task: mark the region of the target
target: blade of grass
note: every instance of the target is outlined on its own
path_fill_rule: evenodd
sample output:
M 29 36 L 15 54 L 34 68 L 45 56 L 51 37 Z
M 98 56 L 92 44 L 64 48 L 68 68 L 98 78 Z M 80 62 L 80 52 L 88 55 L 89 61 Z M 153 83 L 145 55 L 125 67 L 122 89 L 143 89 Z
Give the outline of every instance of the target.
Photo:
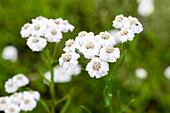
M 88 108 L 82 105 L 80 107 L 86 111 L 86 112 L 91 113 L 92 113 Z

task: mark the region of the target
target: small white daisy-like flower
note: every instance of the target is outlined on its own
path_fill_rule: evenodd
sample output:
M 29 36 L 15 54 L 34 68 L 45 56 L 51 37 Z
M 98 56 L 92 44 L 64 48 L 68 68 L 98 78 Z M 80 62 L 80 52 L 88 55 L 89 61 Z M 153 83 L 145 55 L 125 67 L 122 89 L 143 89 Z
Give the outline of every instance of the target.
M 45 22 L 44 24 L 44 21 L 39 21 L 35 22 L 30 25 L 31 35 L 34 36 L 44 36 L 45 31 L 47 30 L 47 26 Z
M 6 60 L 11 60 L 9 61 L 15 62 L 18 58 L 18 51 L 16 47 L 12 46 L 8 46 L 4 48 L 2 54 L 2 58 Z
M 49 19 L 48 26 L 48 28 L 55 28 L 61 31 L 63 31 L 64 27 L 63 23 L 63 19 L 61 18 L 57 18 L 59 19 Z
M 12 79 L 15 84 L 19 87 L 25 86 L 25 85 L 29 84 L 29 80 L 25 75 L 21 74 L 16 74 L 18 75 L 15 75 Z
M 51 28 L 47 30 L 45 34 L 45 38 L 46 38 L 48 42 L 60 42 L 60 41 L 62 38 L 63 37 L 61 31 L 57 29 L 53 28 Z
M 138 20 L 138 19 L 130 16 L 129 15 L 128 20 L 125 24 L 126 27 L 125 28 L 129 29 L 135 33 L 140 34 L 138 33 L 142 32 L 143 28 L 142 25 Z
M 167 79 L 170 79 L 170 66 L 169 66 L 165 69 L 164 74 Z
M 24 111 L 32 111 L 37 105 L 37 103 L 33 97 L 31 96 L 26 95 L 25 97 L 24 95 L 22 101 L 21 99 L 20 109 Z
M 14 83 L 12 79 L 7 79 L 9 80 L 5 82 L 5 91 L 8 93 L 12 93 L 17 91 L 18 90 L 18 86 Z
M 68 23 L 68 20 L 63 20 L 62 24 L 64 25 L 63 29 L 63 33 L 64 31 L 65 33 L 69 31 L 73 32 L 72 31 L 74 30 L 74 26 Z
M 45 47 L 47 44 L 47 43 L 46 39 L 36 36 L 30 36 L 27 40 L 27 45 L 28 45 L 31 50 L 32 48 L 32 51 L 36 51 L 36 52 L 40 51 L 45 48 Z
M 70 39 L 66 41 L 65 45 L 66 45 L 64 49 L 62 49 L 66 52 L 75 52 L 75 50 L 77 46 L 77 45 L 73 39 Z
M 40 98 L 40 93 L 37 91 L 24 91 L 23 94 L 23 96 L 27 96 L 31 97 L 31 96 L 36 100 L 38 101 Z
M 38 16 L 38 17 L 35 18 L 37 19 L 32 19 L 33 24 L 34 23 L 41 22 L 45 24 L 47 21 L 48 23 L 48 19 L 42 16 Z
M 30 27 L 30 23 L 28 23 L 24 24 L 24 25 L 21 29 L 20 33 L 23 39 L 24 38 L 29 37 L 31 33 Z
M 113 22 L 113 27 L 118 28 L 122 28 L 123 27 L 125 22 L 127 21 L 127 17 L 125 17 L 121 14 L 116 16 L 114 21 Z
M 95 58 L 91 58 L 93 59 L 87 64 L 86 69 L 91 77 L 101 78 L 103 76 L 107 75 L 109 70 L 109 66 L 108 63 L 96 57 L 93 57 Z
M 145 69 L 141 68 L 137 68 L 135 71 L 136 76 L 141 79 L 145 79 L 147 76 L 147 71 Z
M 116 60 L 120 57 L 120 53 L 119 48 L 115 48 L 112 46 L 107 46 L 103 48 L 100 50 L 100 58 L 105 61 L 110 62 L 116 62 Z
M 20 109 L 18 105 L 14 104 L 10 104 L 5 110 L 5 113 L 19 113 L 21 109 Z
M 74 52 L 69 52 L 71 53 L 67 53 L 61 54 L 63 55 L 59 58 L 59 62 L 60 66 L 62 66 L 63 69 L 68 70 L 70 68 L 75 68 L 78 63 L 77 59 L 81 56 L 80 55 Z
M 113 36 L 112 36 L 106 31 L 104 32 L 99 32 L 101 33 L 94 38 L 97 40 L 100 44 L 101 42 L 102 47 L 107 46 L 114 46 L 116 43 Z
M 23 96 L 21 92 L 17 93 L 15 93 L 10 96 L 11 102 L 16 104 L 20 104 L 21 100 L 22 100 L 22 96 Z
M 94 39 L 94 33 L 92 32 L 87 33 L 86 31 L 83 31 L 79 32 L 77 37 L 75 38 L 75 42 L 77 45 L 77 49 L 78 49 L 88 40 Z
M 138 13 L 140 16 L 146 17 L 151 15 L 154 11 L 154 0 L 139 0 Z
M 120 30 L 110 30 L 109 32 L 111 36 L 112 34 L 112 37 L 114 37 L 116 44 L 120 43 L 120 35 L 119 37 L 118 32 L 120 32 Z
M 79 50 L 81 51 L 79 52 L 82 52 L 85 58 L 90 59 L 95 56 L 97 55 L 98 56 L 99 55 L 99 51 L 101 47 L 101 45 L 98 41 L 97 43 L 93 38 L 92 40 L 88 40 L 81 46 Z
M 10 106 L 11 101 L 9 97 L 0 97 L 0 111 L 4 111 L 6 109 L 9 104 Z
M 127 41 L 127 40 L 132 41 L 135 35 L 134 34 L 130 29 L 125 28 L 121 29 L 120 33 L 119 31 L 118 33 L 118 36 L 120 36 L 120 41 L 123 43 Z

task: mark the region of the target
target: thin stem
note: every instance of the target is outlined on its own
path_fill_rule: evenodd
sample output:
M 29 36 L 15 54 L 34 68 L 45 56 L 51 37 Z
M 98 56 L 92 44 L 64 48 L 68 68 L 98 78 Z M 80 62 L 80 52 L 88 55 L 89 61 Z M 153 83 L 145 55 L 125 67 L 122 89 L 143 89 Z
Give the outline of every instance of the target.
M 58 43 L 56 43 L 54 48 L 53 55 L 53 61 L 55 59 L 57 47 L 58 45 Z

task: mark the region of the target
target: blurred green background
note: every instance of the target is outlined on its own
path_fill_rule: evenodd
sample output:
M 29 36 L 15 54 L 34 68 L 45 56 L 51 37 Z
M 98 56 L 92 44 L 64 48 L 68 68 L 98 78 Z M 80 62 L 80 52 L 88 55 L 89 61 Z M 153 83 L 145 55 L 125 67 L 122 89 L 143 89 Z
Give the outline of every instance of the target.
M 62 18 L 68 20 L 71 24 L 75 26 L 75 30 L 72 32 L 65 33 L 64 36 L 57 49 L 57 54 L 56 59 L 58 59 L 63 52 L 64 43 L 67 39 L 72 38 L 74 39 L 81 30 L 90 31 L 94 32 L 96 35 L 102 31 L 107 31 L 113 29 L 112 22 L 117 14 L 123 14 L 128 17 L 130 15 L 138 18 L 144 26 L 144 30 L 140 35 L 136 35 L 135 39 L 131 42 L 127 42 L 125 46 L 127 53 L 124 63 L 122 64 L 117 73 L 117 82 L 113 84 L 114 90 L 113 99 L 114 97 L 114 110 L 117 111 L 117 97 L 116 92 L 120 90 L 121 106 L 123 109 L 131 99 L 136 99 L 128 108 L 124 113 L 170 113 L 170 81 L 164 77 L 164 70 L 170 63 L 170 23 L 170 9 L 170 0 L 155 0 L 154 4 L 155 8 L 154 13 L 145 19 L 137 15 L 137 0 L 0 0 L 0 55 L 1 55 L 3 48 L 8 45 L 14 45 L 19 51 L 19 57 L 18 61 L 14 63 L 3 60 L 0 56 L 0 96 L 10 95 L 4 92 L 4 84 L 6 80 L 16 74 L 23 73 L 27 75 L 31 81 L 29 87 L 40 92 L 43 99 L 47 100 L 50 96 L 48 86 L 44 85 L 41 77 L 38 73 L 38 69 L 41 68 L 44 72 L 49 70 L 48 69 L 43 60 L 41 52 L 39 53 L 33 53 L 26 44 L 26 40 L 21 38 L 20 33 L 21 27 L 27 22 L 31 22 L 31 19 L 41 15 L 47 18 Z M 102 79 L 92 79 L 86 72 L 82 72 L 79 76 L 73 77 L 72 81 L 68 83 L 64 83 L 56 84 L 56 93 L 57 99 L 59 99 L 66 95 L 71 94 L 71 102 L 66 112 L 67 113 L 86 113 L 80 106 L 85 106 L 92 111 L 92 113 L 108 113 L 108 108 L 104 106 L 103 89 L 103 83 Z M 143 81 L 135 77 L 135 68 L 141 67 L 146 69 L 148 73 L 148 77 Z M 39 102 L 37 108 L 30 112 L 34 113 L 46 113 Z M 65 102 L 61 102 L 57 107 L 57 113 L 61 110 Z M 54 44 L 48 44 L 49 48 L 53 48 Z

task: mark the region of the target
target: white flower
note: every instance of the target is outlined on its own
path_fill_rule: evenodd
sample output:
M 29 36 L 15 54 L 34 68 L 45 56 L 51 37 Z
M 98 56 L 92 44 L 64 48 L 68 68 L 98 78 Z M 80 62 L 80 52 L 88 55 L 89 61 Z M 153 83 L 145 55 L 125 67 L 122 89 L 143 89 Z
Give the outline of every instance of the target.
M 38 16 L 38 17 L 35 18 L 37 19 L 32 19 L 32 22 L 35 23 L 40 22 L 44 23 L 44 24 L 48 22 L 48 19 L 42 16 Z
M 127 41 L 127 40 L 132 41 L 135 35 L 134 34 L 130 29 L 123 28 L 123 30 L 122 28 L 120 32 L 118 32 L 118 36 L 120 36 L 120 41 L 123 43 Z
M 34 36 L 44 36 L 44 34 L 47 29 L 47 25 L 48 24 L 44 23 L 44 21 L 37 21 L 35 22 L 30 25 L 31 35 Z
M 120 57 L 120 53 L 119 48 L 115 48 L 112 46 L 107 46 L 103 48 L 100 50 L 100 58 L 105 61 L 110 62 L 116 62 L 116 60 Z
M 10 96 L 11 102 L 16 104 L 20 104 L 22 99 L 22 95 L 23 96 L 21 92 L 17 93 L 15 93 Z
M 141 68 L 137 68 L 139 69 L 136 69 L 135 73 L 137 77 L 141 79 L 145 79 L 147 77 L 147 73 L 145 69 Z
M 31 35 L 30 24 L 31 23 L 28 23 L 24 24 L 24 25 L 21 29 L 20 33 L 22 37 L 22 38 L 29 37 Z
M 139 19 L 129 16 L 128 19 L 128 21 L 126 21 L 125 26 L 124 28 L 129 29 L 135 33 L 140 34 L 138 33 L 142 32 L 143 29 L 142 24 L 137 20 Z
M 79 32 L 77 37 L 75 38 L 75 42 L 77 45 L 77 49 L 78 49 L 88 40 L 94 39 L 94 33 L 92 32 L 87 33 L 86 31 L 83 31 Z
M 114 37 L 116 44 L 120 43 L 120 35 L 119 37 L 118 32 L 120 32 L 120 30 L 110 30 L 109 32 L 112 37 Z
M 36 51 L 36 52 L 40 51 L 45 48 L 45 47 L 47 44 L 47 43 L 46 39 L 36 36 L 30 36 L 27 40 L 27 45 L 28 45 L 31 50 L 32 48 L 32 51 Z
M 164 73 L 165 77 L 169 79 L 170 79 L 170 66 L 169 66 L 165 69 Z
M 51 28 L 47 30 L 45 34 L 45 38 L 46 38 L 48 42 L 60 42 L 60 38 L 61 40 L 63 36 L 62 35 L 61 31 L 55 28 Z
M 75 52 L 76 47 L 77 49 L 77 44 L 75 43 L 73 39 L 70 39 L 66 41 L 65 45 L 66 45 L 64 49 L 62 49 L 66 52 Z
M 9 97 L 0 97 L 0 111 L 3 111 L 7 108 L 8 104 L 9 106 L 11 102 Z
M 23 94 L 25 96 L 33 97 L 35 100 L 39 100 L 40 98 L 40 93 L 37 91 L 24 91 Z
M 15 62 L 17 60 L 18 56 L 18 51 L 16 47 L 12 46 L 8 46 L 6 47 L 5 47 L 2 53 L 2 58 L 6 60 L 12 60 L 10 61 Z
M 37 105 L 37 104 L 33 97 L 31 96 L 26 95 L 25 97 L 24 95 L 20 105 L 20 109 L 24 111 L 32 111 Z
M 116 16 L 114 21 L 113 22 L 113 27 L 118 28 L 122 28 L 123 27 L 125 22 L 127 21 L 127 17 L 125 17 L 121 14 Z
M 62 83 L 69 82 L 71 79 L 72 74 L 69 70 L 71 69 L 67 70 L 65 70 L 60 66 L 58 66 L 54 68 L 54 82 L 57 83 Z
M 74 26 L 68 23 L 68 20 L 63 20 L 62 24 L 64 25 L 63 29 L 63 33 L 64 31 L 65 33 L 69 31 L 70 29 L 71 33 L 74 29 Z
M 7 79 L 9 80 L 5 82 L 5 91 L 9 93 L 12 93 L 17 91 L 18 90 L 18 86 L 11 80 L 13 79 Z
M 91 77 L 101 78 L 103 76 L 107 75 L 109 70 L 109 66 L 108 63 L 96 57 L 93 57 L 95 58 L 91 58 L 93 59 L 87 64 L 86 69 Z
M 19 113 L 20 111 L 20 110 L 19 106 L 14 104 L 10 104 L 5 110 L 5 113 Z
M 98 42 L 97 42 L 93 39 L 89 40 L 88 40 L 85 42 L 84 43 L 80 48 L 80 50 L 79 48 L 80 52 L 82 52 L 85 58 L 90 59 L 95 56 L 97 55 L 98 56 L 99 55 L 99 51 L 101 47 L 101 44 Z
M 69 73 L 70 73 L 75 76 L 79 75 L 81 72 L 81 66 L 80 65 L 76 65 L 76 67 L 69 70 L 68 69 Z
M 149 16 L 153 13 L 154 9 L 154 0 L 140 0 L 139 3 L 138 10 L 138 14 L 145 17 Z
M 29 84 L 29 80 L 25 75 L 21 74 L 16 74 L 18 75 L 15 75 L 12 79 L 15 84 L 19 87 L 25 86 L 25 85 Z
M 63 55 L 59 58 L 59 62 L 60 66 L 62 66 L 63 69 L 68 70 L 70 68 L 75 68 L 78 63 L 77 59 L 81 56 L 80 55 L 75 53 L 76 52 L 69 52 L 71 53 L 67 53 L 61 54 Z
M 100 32 L 100 34 L 98 35 L 96 35 L 95 39 L 103 46 L 101 47 L 108 46 L 114 46 L 116 43 L 113 36 L 112 36 L 106 31 L 104 32 Z
M 48 26 L 48 28 L 55 28 L 61 31 L 63 31 L 64 27 L 63 23 L 63 19 L 61 18 L 57 18 L 59 19 L 49 19 Z

